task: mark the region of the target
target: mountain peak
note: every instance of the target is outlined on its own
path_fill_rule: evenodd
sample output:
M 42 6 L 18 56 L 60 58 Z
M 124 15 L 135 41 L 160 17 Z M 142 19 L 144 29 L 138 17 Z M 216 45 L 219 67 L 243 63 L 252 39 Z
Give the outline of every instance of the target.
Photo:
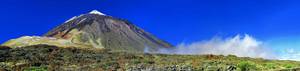
M 106 15 L 97 10 L 94 10 L 89 13 L 90 14 L 95 14 L 102 15 Z
M 147 46 L 147 51 L 158 51 L 159 48 L 170 48 L 174 47 L 170 44 L 158 38 L 146 31 L 133 24 L 126 20 L 109 16 L 106 16 L 102 13 L 96 10 L 94 10 L 88 14 L 84 14 L 80 16 L 73 18 L 59 26 L 53 29 L 44 35 L 44 36 L 57 38 L 71 41 L 71 43 L 97 48 L 104 48 L 116 50 L 123 50 L 143 52 Z

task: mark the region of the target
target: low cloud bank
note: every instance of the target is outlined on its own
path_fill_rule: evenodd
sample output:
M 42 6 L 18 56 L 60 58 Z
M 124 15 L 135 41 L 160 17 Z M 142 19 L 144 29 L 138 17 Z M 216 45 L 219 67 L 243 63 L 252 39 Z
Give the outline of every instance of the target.
M 220 55 L 235 55 L 241 57 L 250 57 L 259 58 L 274 59 L 273 54 L 274 53 L 268 52 L 271 50 L 269 50 L 264 46 L 263 42 L 259 41 L 252 37 L 246 34 L 242 36 L 238 35 L 234 37 L 225 38 L 221 38 L 215 37 L 209 40 L 202 41 L 190 43 L 189 44 L 185 43 L 182 43 L 176 46 L 176 48 L 172 49 L 161 49 L 157 52 L 155 53 L 170 54 L 174 54 L 193 55 L 209 54 Z M 147 52 L 147 50 L 144 51 Z
M 300 61 L 300 52 L 297 51 L 300 51 L 292 48 L 289 49 L 283 50 L 281 51 L 285 54 L 281 54 L 279 58 L 277 59 L 284 60 L 291 60 Z

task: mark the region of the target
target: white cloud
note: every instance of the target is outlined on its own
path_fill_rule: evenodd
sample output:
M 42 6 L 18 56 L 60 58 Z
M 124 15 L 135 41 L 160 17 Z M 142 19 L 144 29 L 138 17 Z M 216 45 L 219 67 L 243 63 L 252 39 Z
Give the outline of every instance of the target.
M 169 54 L 189 54 L 194 55 L 205 54 L 224 55 L 228 55 L 230 54 L 235 55 L 241 57 L 246 57 L 263 58 L 272 59 L 274 58 L 272 53 L 267 51 L 271 51 L 265 48 L 263 42 L 259 41 L 252 37 L 246 34 L 243 36 L 238 35 L 234 37 L 224 38 L 226 39 L 216 37 L 211 39 L 212 40 L 195 42 L 189 44 L 183 43 L 179 44 L 175 49 L 162 49 L 158 52 L 160 53 Z

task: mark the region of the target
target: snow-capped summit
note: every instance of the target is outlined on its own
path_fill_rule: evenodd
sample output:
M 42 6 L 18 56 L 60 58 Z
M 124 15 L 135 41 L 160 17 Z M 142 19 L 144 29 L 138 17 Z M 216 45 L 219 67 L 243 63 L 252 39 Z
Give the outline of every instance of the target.
M 102 15 L 106 15 L 96 10 L 94 10 L 89 13 L 90 14 L 95 14 Z
M 86 14 L 82 14 L 81 16 L 75 17 L 71 19 L 67 22 L 62 24 L 45 34 L 44 36 L 49 37 L 60 38 L 71 41 L 77 44 L 81 44 L 85 46 L 97 48 L 105 48 L 115 50 L 127 50 L 131 52 L 132 51 L 144 52 L 144 51 L 147 46 L 147 52 L 157 51 L 161 48 L 171 48 L 174 46 L 166 42 L 165 42 L 140 28 L 136 26 L 132 23 L 127 20 L 110 16 L 107 16 L 100 12 L 96 10 Z

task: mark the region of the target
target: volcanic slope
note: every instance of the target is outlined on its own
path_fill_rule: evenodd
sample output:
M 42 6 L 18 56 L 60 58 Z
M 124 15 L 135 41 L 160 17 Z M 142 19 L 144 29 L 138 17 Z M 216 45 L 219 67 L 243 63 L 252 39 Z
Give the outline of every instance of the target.
M 115 50 L 124 50 L 143 51 L 147 47 L 148 52 L 149 51 L 157 51 L 159 47 L 160 48 L 170 48 L 173 46 L 172 45 L 158 38 L 138 27 L 126 20 L 109 16 L 106 15 L 98 11 L 95 10 L 87 14 L 83 14 L 79 16 L 76 16 L 67 21 L 61 25 L 55 28 L 44 35 L 44 36 L 49 37 L 60 38 L 64 39 L 71 40 L 72 43 L 79 44 L 89 44 L 96 48 L 107 48 Z

